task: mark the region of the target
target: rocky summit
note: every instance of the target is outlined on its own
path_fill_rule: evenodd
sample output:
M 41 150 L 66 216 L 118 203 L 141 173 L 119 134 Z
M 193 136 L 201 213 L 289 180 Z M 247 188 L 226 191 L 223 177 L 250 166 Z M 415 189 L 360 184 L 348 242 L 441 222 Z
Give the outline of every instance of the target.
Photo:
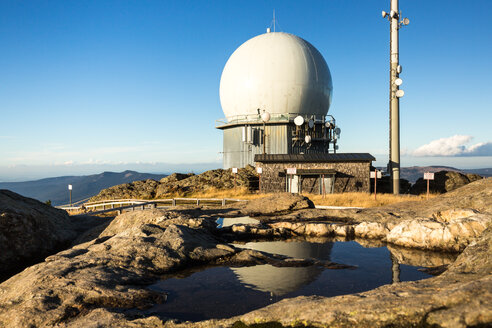
M 230 170 L 226 170 L 220 169 L 210 170 L 198 175 L 192 173 L 188 174 L 174 173 L 158 181 L 152 180 L 151 179 L 118 185 L 103 190 L 97 195 L 91 198 L 90 201 L 94 201 L 116 199 L 150 199 L 172 197 L 182 197 L 193 193 L 206 191 L 212 189 L 231 189 L 235 187 L 243 187 L 252 190 L 258 188 L 258 179 L 255 170 L 251 165 L 246 167 L 239 169 L 237 174 L 233 174 Z
M 240 187 L 245 188 L 251 191 L 258 190 L 258 185 L 259 181 L 254 167 L 248 165 L 247 167 L 239 169 L 237 174 L 233 174 L 231 170 L 217 169 L 204 172 L 200 174 L 187 173 L 189 174 L 174 173 L 158 181 L 150 179 L 117 185 L 100 191 L 97 195 L 91 198 L 90 201 L 94 201 L 118 199 L 154 199 L 176 197 L 185 197 L 194 194 L 208 191 L 209 190 L 229 190 L 236 187 Z M 435 173 L 435 180 L 431 181 L 429 190 L 433 193 L 443 193 L 451 191 L 477 180 L 482 179 L 481 176 L 474 174 L 464 174 L 459 172 L 449 171 L 442 171 Z M 410 193 L 415 194 L 421 194 L 426 192 L 426 181 L 420 179 L 412 186 L 408 181 L 401 179 L 401 185 L 400 192 L 404 194 Z M 385 193 L 391 193 L 391 182 L 389 177 L 386 176 L 378 180 L 377 191 Z
M 263 204 L 264 214 L 260 202 L 233 208 L 175 208 L 167 210 L 157 209 L 123 213 L 102 229 L 97 226 L 73 247 L 47 257 L 45 261 L 32 266 L 0 284 L 0 327 L 375 327 L 483 327 L 492 325 L 492 263 L 490 258 L 492 242 L 492 179 L 483 179 L 427 201 L 402 203 L 379 208 L 363 209 L 314 209 L 305 197 L 280 194 Z M 361 245 L 387 245 L 391 253 L 402 264 L 435 266 L 434 271 L 441 274 L 429 279 L 385 285 L 367 292 L 333 297 L 303 296 L 283 300 L 266 307 L 228 319 L 182 322 L 154 314 L 148 310 L 156 304 L 166 304 L 166 294 L 148 287 L 163 277 L 197 266 L 247 266 L 261 264 L 280 266 L 303 266 L 316 265 L 334 268 L 348 268 L 341 264 L 288 257 L 235 247 L 228 241 L 237 238 L 295 238 L 330 236 L 346 239 L 358 238 Z M 242 216 L 246 213 L 256 214 L 259 223 L 234 225 L 218 230 L 215 221 L 218 217 Z M 428 250 L 455 252 L 454 256 L 433 258 Z

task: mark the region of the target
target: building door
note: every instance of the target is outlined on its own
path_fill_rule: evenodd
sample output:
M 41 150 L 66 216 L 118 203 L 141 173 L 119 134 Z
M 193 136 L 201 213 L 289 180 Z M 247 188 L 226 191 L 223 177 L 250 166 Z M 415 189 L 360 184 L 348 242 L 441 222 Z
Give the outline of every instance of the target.
M 323 175 L 319 177 L 321 182 L 320 185 L 320 194 L 330 194 L 334 192 L 334 175 Z M 324 187 L 324 191 L 323 189 Z
M 299 193 L 299 176 L 297 175 L 287 175 L 287 191 L 293 193 Z

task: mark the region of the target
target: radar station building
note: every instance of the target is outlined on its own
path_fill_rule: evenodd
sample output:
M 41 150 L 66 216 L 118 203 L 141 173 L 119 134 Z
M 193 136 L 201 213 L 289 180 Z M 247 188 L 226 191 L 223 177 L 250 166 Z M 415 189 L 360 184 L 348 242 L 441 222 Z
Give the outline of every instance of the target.
M 327 64 L 320 52 L 306 40 L 291 34 L 266 30 L 268 32 L 255 37 L 242 44 L 229 58 L 223 70 L 220 82 L 220 99 L 225 118 L 216 121 L 216 128 L 223 130 L 223 169 L 240 168 L 249 165 L 260 167 L 260 163 L 272 166 L 277 158 L 284 163 L 286 158 L 295 158 L 296 163 L 311 163 L 313 158 L 324 158 L 316 165 L 319 170 L 338 170 L 331 162 L 340 164 L 340 159 L 347 158 L 337 153 L 340 130 L 334 117 L 328 114 L 332 99 L 333 89 L 332 78 Z M 370 162 L 363 176 L 363 189 L 369 191 L 369 168 Z M 284 168 L 280 165 L 278 175 Z M 320 179 L 317 185 L 324 185 Z M 285 179 L 284 187 L 289 185 Z

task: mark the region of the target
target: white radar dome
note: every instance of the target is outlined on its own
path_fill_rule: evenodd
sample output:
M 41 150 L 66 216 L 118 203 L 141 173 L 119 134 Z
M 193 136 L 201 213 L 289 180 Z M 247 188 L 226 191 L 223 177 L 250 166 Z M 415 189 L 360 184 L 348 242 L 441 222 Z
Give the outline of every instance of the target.
M 227 118 L 245 115 L 258 115 L 258 109 L 274 114 L 307 114 L 326 115 L 331 103 L 333 86 L 330 71 L 323 57 L 315 47 L 303 39 L 291 34 L 280 32 L 273 32 L 257 36 L 243 43 L 231 56 L 227 62 L 222 73 L 220 84 L 220 98 L 223 111 Z

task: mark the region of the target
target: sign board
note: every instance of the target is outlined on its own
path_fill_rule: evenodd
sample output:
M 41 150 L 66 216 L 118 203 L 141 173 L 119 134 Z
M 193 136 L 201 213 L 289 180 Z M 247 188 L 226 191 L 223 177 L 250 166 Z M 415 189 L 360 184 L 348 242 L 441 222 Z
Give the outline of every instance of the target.
M 68 186 L 68 190 L 72 190 L 72 186 L 70 183 Z
M 375 178 L 375 172 L 373 171 L 370 172 L 370 177 L 371 179 Z M 377 177 L 378 179 L 382 178 L 382 176 L 381 171 L 377 171 Z
M 434 173 L 431 173 L 428 172 L 424 173 L 424 180 L 434 180 Z
M 293 175 L 297 174 L 297 169 L 295 168 L 287 168 L 287 174 Z
M 239 173 L 238 172 L 238 168 L 234 167 L 232 169 L 232 173 L 235 174 Z
M 256 171 L 257 171 L 258 174 L 262 174 L 262 168 L 261 167 L 257 167 Z

